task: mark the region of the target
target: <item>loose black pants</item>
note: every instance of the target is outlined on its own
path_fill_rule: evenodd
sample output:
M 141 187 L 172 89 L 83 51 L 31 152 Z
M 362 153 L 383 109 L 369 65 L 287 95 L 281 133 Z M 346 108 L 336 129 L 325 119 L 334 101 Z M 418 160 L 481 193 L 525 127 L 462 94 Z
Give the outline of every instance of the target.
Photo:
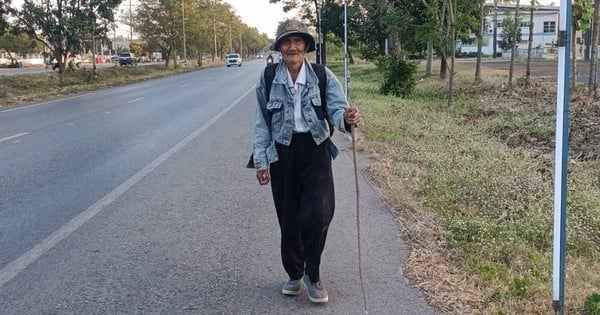
M 306 273 L 314 283 L 320 279 L 319 268 L 321 260 L 321 255 L 325 245 L 328 228 L 334 213 L 335 204 L 334 187 L 329 146 L 329 139 L 317 146 L 310 133 L 293 134 L 291 144 L 287 146 L 276 143 L 279 160 L 270 165 L 271 187 L 281 232 L 281 251 L 283 266 L 291 279 L 299 279 Z

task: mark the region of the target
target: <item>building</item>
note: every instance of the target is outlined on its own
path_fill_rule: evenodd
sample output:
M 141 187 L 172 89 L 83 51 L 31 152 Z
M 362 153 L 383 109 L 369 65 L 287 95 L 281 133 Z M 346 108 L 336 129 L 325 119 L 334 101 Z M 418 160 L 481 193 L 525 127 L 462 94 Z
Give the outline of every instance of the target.
M 553 55 L 557 44 L 558 28 L 558 22 L 560 10 L 560 6 L 540 6 L 534 8 L 533 15 L 533 37 L 532 42 L 533 56 L 538 57 Z M 497 28 L 496 49 L 497 53 L 502 53 L 506 58 L 507 54 L 500 48 L 499 44 L 502 40 L 503 22 L 506 18 L 514 19 L 514 16 L 516 8 L 514 4 L 499 4 L 494 8 L 493 4 L 488 4 L 489 12 L 485 19 L 485 28 L 483 37 L 482 54 L 489 56 L 493 55 L 493 39 L 494 23 Z M 517 47 L 517 56 L 526 56 L 529 42 L 529 29 L 530 9 L 530 5 L 519 5 L 519 15 L 520 19 L 519 26 L 521 30 L 522 37 Z M 473 53 L 477 52 L 477 44 L 474 39 L 471 43 L 463 43 L 460 46 L 461 53 Z M 577 37 L 577 42 L 581 44 L 581 38 Z M 471 38 L 475 39 L 475 34 L 471 34 Z

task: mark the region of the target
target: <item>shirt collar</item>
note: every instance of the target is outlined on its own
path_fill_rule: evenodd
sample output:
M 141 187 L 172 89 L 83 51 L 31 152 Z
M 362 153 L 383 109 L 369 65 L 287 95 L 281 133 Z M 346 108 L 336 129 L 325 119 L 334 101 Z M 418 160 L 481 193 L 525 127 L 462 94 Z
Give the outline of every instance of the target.
M 295 83 L 298 84 L 302 85 L 306 85 L 306 73 L 305 62 L 303 62 L 300 69 Z M 289 70 L 287 70 L 287 86 L 291 88 L 295 86 L 295 85 L 291 77 Z

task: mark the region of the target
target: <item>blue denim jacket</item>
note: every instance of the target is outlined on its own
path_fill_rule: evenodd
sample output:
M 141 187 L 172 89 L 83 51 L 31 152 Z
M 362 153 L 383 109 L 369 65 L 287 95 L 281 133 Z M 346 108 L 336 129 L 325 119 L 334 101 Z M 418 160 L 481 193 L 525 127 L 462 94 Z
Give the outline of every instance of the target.
M 264 71 L 261 73 L 256 91 L 258 104 L 255 119 L 253 149 L 254 166 L 256 170 L 267 169 L 270 163 L 278 162 L 278 157 L 274 142 L 288 146 L 291 142 L 294 124 L 294 104 L 293 97 L 287 87 L 287 70 L 284 63 L 280 62 L 276 69 L 270 92 L 269 102 L 267 102 Z M 304 63 L 306 67 L 306 85 L 303 91 L 301 102 L 301 109 L 316 144 L 320 144 L 330 137 L 329 127 L 323 116 L 321 111 L 315 111 L 314 106 L 321 106 L 321 102 L 317 76 L 309 63 L 305 58 Z M 333 72 L 325 67 L 327 80 L 326 87 L 327 102 L 326 107 L 330 121 L 335 128 L 342 132 L 347 132 L 344 122 L 343 114 L 348 105 L 342 86 Z M 337 147 L 330 140 L 330 146 L 332 158 L 336 157 L 338 153 Z M 271 126 L 267 126 L 268 116 L 271 115 Z

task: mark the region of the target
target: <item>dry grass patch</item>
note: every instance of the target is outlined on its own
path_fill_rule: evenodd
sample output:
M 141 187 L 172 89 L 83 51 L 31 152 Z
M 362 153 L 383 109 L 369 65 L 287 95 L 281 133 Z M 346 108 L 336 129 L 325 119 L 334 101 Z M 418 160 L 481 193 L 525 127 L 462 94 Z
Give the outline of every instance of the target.
M 422 79 L 410 100 L 377 95 L 378 77 L 374 66 L 360 64 L 351 69 L 353 81 L 350 100 L 361 109 L 364 119 L 360 129 L 363 137 L 359 146 L 375 160 L 367 169 L 376 180 L 386 201 L 401 218 L 405 239 L 414 246 L 404 269 L 408 275 L 426 291 L 432 304 L 449 314 L 547 314 L 552 312 L 551 282 L 552 274 L 553 182 L 555 111 L 555 83 L 544 79 L 534 80 L 531 88 L 526 90 L 519 84 L 523 78 L 516 78 L 513 90 L 506 88 L 506 71 L 484 69 L 483 82 L 473 83 L 474 65 L 459 64 L 455 81 L 455 105 L 449 108 L 445 99 L 447 82 L 434 78 Z M 581 102 L 573 103 L 572 161 L 569 165 L 569 212 L 566 299 L 569 314 L 583 314 L 585 298 L 600 291 L 598 280 L 600 244 L 600 184 L 597 156 L 599 134 L 592 132 L 597 121 L 595 102 Z

